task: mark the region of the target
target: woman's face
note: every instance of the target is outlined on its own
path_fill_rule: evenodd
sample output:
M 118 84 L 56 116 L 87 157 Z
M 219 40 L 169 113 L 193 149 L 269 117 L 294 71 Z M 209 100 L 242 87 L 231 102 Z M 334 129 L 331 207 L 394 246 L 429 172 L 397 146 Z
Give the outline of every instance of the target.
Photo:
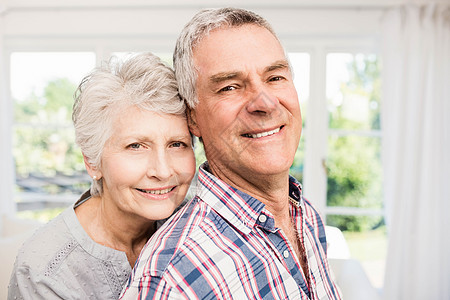
M 147 220 L 157 220 L 169 217 L 177 206 L 181 204 L 187 192 L 195 171 L 195 159 L 191 144 L 191 139 L 185 117 L 157 113 L 132 106 L 120 111 L 113 121 L 111 138 L 107 141 L 102 155 L 101 170 L 101 175 L 103 179 L 103 191 L 102 198 L 117 207 L 119 211 L 135 218 L 140 217 Z

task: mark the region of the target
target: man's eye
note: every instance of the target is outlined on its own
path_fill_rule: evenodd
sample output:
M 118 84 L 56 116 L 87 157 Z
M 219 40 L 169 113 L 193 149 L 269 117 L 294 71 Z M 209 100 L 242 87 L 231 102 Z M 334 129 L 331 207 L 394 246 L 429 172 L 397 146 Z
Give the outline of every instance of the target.
M 283 77 L 281 76 L 276 76 L 272 77 L 268 80 L 271 81 L 279 81 L 283 79 Z
M 235 87 L 231 86 L 227 86 L 223 88 L 218 91 L 221 92 L 230 91 L 236 89 Z

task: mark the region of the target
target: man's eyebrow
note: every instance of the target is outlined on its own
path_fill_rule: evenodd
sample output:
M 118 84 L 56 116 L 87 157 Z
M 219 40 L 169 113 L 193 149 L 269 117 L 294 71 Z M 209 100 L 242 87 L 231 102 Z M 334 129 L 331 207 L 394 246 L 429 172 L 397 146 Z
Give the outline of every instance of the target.
M 234 72 L 223 72 L 215 74 L 210 77 L 210 81 L 214 83 L 219 83 L 228 80 L 233 79 L 241 75 L 243 73 L 236 71 Z
M 289 62 L 288 64 L 287 60 L 278 60 L 269 66 L 264 69 L 265 73 L 280 69 L 289 69 Z
M 233 79 L 238 77 L 242 75 L 242 72 L 238 71 L 232 71 L 230 72 L 221 72 L 213 75 L 209 78 L 211 82 L 215 83 L 219 83 L 224 81 Z M 289 69 L 289 64 L 287 60 L 278 60 L 273 63 L 265 68 L 263 73 L 265 73 L 280 69 Z

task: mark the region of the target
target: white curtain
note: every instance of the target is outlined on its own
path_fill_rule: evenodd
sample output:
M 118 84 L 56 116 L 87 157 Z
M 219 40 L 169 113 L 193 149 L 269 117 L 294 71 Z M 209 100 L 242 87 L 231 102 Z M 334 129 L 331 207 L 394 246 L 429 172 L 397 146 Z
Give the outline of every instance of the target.
M 389 300 L 412 299 L 450 299 L 450 109 L 450 3 L 442 2 L 419 5 L 411 4 L 391 9 L 387 12 L 382 21 L 382 74 L 383 94 L 382 113 L 384 181 L 385 199 L 389 241 L 384 290 L 384 298 Z

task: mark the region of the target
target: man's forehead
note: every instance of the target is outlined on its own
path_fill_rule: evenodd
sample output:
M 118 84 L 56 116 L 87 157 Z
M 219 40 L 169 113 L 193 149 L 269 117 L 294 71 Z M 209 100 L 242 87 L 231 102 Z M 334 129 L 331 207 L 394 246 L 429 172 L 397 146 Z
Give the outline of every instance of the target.
M 193 61 L 196 66 L 214 62 L 208 67 L 214 67 L 226 60 L 227 68 L 232 71 L 233 67 L 230 63 L 236 62 L 236 66 L 242 66 L 243 62 L 254 62 L 261 58 L 261 55 L 254 56 L 255 51 L 260 52 L 265 55 L 264 57 L 267 61 L 264 62 L 264 68 L 271 65 L 276 66 L 275 61 L 284 61 L 283 64 L 289 65 L 285 52 L 283 47 L 277 38 L 273 33 L 263 27 L 254 25 L 245 25 L 237 27 L 221 27 L 211 31 L 209 35 L 200 40 L 193 49 Z M 244 61 L 238 61 L 243 55 L 250 53 L 251 57 L 246 57 Z M 230 30 L 235 32 L 228 32 Z
M 273 37 L 281 47 L 282 47 L 280 42 L 278 38 L 274 33 L 263 26 L 256 24 L 250 23 L 246 23 L 248 24 L 243 24 L 235 26 L 224 24 L 204 31 L 201 35 L 196 38 L 191 47 L 192 53 L 196 54 L 195 53 L 197 49 L 204 41 L 209 39 L 217 33 L 223 32 L 228 35 L 228 31 L 244 29 L 252 29 L 265 31 Z
M 199 34 L 197 36 L 193 41 L 191 47 L 194 50 L 201 41 L 208 37 L 212 34 L 221 31 L 235 30 L 243 28 L 258 28 L 263 30 L 267 30 L 270 33 L 277 39 L 278 39 L 272 32 L 263 26 L 262 26 L 258 24 L 248 23 L 244 23 L 246 24 L 235 25 L 223 24 L 219 24 L 210 28 L 205 29 Z

